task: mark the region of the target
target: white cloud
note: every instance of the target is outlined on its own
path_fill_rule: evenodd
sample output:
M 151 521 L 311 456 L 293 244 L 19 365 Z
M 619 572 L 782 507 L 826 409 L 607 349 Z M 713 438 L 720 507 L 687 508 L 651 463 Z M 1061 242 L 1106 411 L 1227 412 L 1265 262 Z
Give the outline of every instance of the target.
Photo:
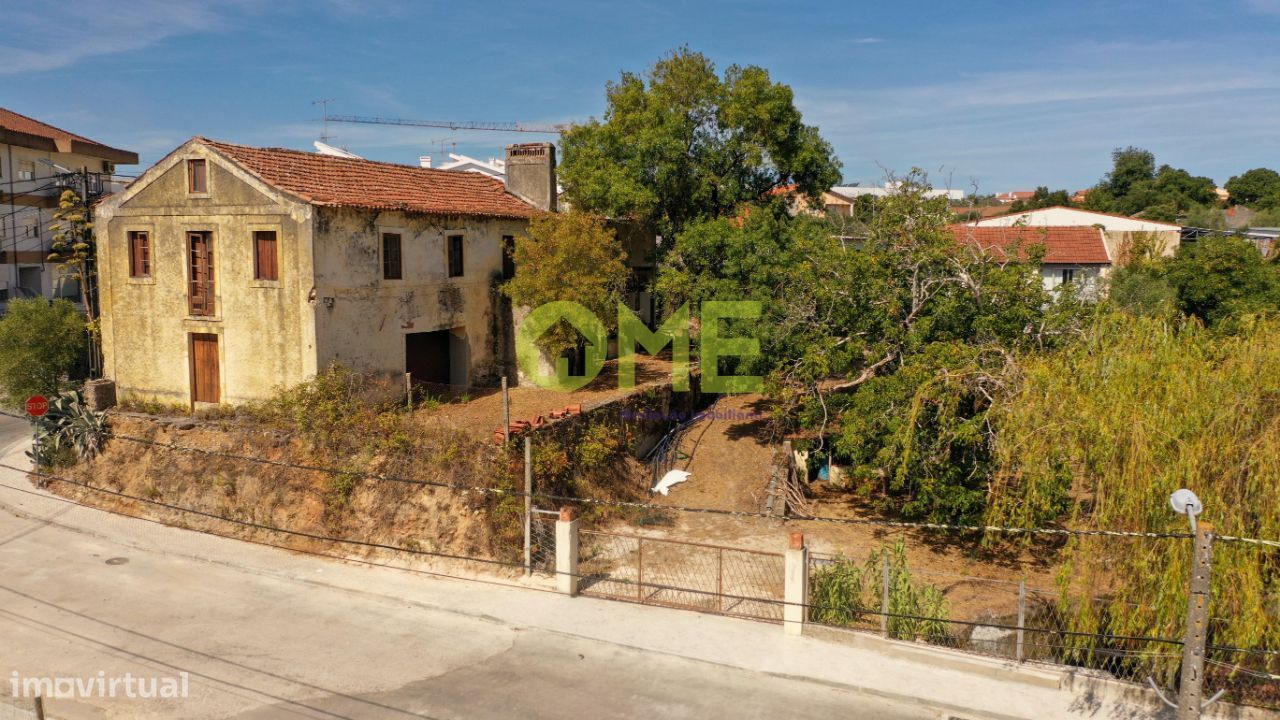
M 226 26 L 228 11 L 246 5 L 246 0 L 230 0 L 219 3 L 194 0 L 137 0 L 129 3 L 119 2 L 107 3 L 76 1 L 33 4 L 39 10 L 13 11 L 6 9 L 6 44 L 0 44 L 0 74 L 16 74 L 55 70 L 95 57 L 141 50 L 172 37 L 216 30 Z
M 956 168 L 960 176 L 975 175 L 1000 191 L 1016 184 L 1084 187 L 1105 172 L 1111 148 L 1132 144 L 1152 149 L 1159 160 L 1222 180 L 1260 158 L 1280 151 L 1272 120 L 1280 111 L 1280 76 L 1273 61 L 1247 65 L 1231 57 L 1209 57 L 1205 51 L 1167 44 L 1119 44 L 1078 45 L 1047 52 L 1030 66 L 949 75 L 951 79 L 885 87 L 867 86 L 875 79 L 857 78 L 844 87 L 797 87 L 797 101 L 807 121 L 816 124 L 841 154 L 849 180 L 874 180 L 879 174 L 876 163 L 901 171 L 916 165 L 935 168 L 942 163 Z
M 877 44 L 885 42 L 885 38 L 875 37 L 861 37 L 853 39 L 853 44 Z

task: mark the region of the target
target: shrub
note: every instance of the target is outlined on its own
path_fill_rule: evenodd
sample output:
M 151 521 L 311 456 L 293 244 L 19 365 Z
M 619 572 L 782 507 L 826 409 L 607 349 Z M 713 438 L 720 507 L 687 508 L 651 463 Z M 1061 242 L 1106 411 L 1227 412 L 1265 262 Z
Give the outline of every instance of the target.
M 832 563 L 815 571 L 811 577 L 810 602 L 810 619 L 817 623 L 847 627 L 856 626 L 868 613 L 881 613 L 884 568 L 887 563 L 889 570 L 889 609 L 888 629 L 891 637 L 909 640 L 927 639 L 936 640 L 948 637 L 950 608 L 944 593 L 934 586 L 917 581 L 912 575 L 907 560 L 905 541 L 900 538 L 892 544 L 885 544 L 871 555 L 863 566 L 859 566 L 851 559 L 838 554 Z
M 106 413 L 90 411 L 79 392 L 69 392 L 61 395 L 51 401 L 47 413 L 36 420 L 33 448 L 26 453 L 39 467 L 52 467 L 72 463 L 75 459 L 90 460 L 100 452 L 109 434 Z
M 51 302 L 42 299 L 11 300 L 8 312 L 0 321 L 0 388 L 9 404 L 17 405 L 33 394 L 54 394 L 75 384 L 87 375 L 88 341 L 85 318 L 72 302 L 62 299 Z

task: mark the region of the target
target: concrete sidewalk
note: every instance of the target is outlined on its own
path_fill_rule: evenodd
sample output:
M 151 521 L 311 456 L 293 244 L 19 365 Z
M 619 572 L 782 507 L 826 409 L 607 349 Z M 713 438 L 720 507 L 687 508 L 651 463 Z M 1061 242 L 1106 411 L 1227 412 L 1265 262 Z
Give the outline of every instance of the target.
M 203 587 L 200 564 L 213 576 L 225 570 L 288 584 L 301 594 L 337 591 L 399 606 L 449 614 L 472 623 L 554 634 L 562 637 L 784 679 L 801 679 L 815 687 L 836 688 L 870 698 L 909 704 L 932 716 L 945 712 L 967 718 L 1134 718 L 1159 716 L 1149 694 L 1124 685 L 918 646 L 843 633 L 844 639 L 785 636 L 780 625 L 584 597 L 570 598 L 547 591 L 550 581 L 526 581 L 516 578 L 490 578 L 486 581 L 444 579 L 413 572 L 329 560 L 165 526 L 64 503 L 34 489 L 21 475 L 0 469 L 0 504 L 42 523 L 9 532 L 14 523 L 0 522 L 0 561 L 21 535 L 41 526 L 89 536 L 111 553 L 155 552 L 200 562 L 181 564 L 192 587 Z M 454 574 L 456 568 L 421 564 L 414 569 Z M 4 464 L 19 465 L 22 456 L 11 449 Z M 53 570 L 43 568 L 32 571 L 43 576 Z M 342 648 L 332 648 L 338 663 Z M 38 581 L 29 587 L 49 587 Z

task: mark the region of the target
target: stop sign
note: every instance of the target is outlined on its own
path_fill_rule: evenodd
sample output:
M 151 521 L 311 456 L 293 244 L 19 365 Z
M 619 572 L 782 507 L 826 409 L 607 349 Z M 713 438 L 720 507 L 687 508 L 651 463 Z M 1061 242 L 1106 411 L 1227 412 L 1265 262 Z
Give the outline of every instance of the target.
M 28 414 L 34 417 L 39 417 L 45 415 L 48 409 L 48 401 L 44 396 L 36 395 L 29 398 L 26 402 L 25 407 Z

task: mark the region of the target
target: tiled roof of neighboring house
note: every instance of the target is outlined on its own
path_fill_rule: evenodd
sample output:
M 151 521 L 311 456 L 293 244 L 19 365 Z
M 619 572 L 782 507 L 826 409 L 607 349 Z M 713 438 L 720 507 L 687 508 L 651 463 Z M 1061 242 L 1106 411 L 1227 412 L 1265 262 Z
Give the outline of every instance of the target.
M 537 212 L 534 207 L 508 192 L 501 181 L 480 173 L 434 169 L 325 155 L 282 148 L 258 148 L 199 138 L 195 140 L 216 151 L 268 184 L 294 195 L 314 205 L 389 210 L 444 215 L 526 218 Z
M 1104 212 L 1069 206 L 1056 205 L 1046 207 L 1012 212 L 1005 210 L 1001 214 L 983 218 L 984 220 L 1028 215 L 1053 210 L 1068 210 L 1074 213 L 1116 218 L 1155 225 L 1165 226 L 1170 230 L 1180 230 L 1181 226 L 1176 224 L 1152 220 L 1140 217 Z
M 1016 245 L 1022 248 L 1021 255 L 1025 257 L 1026 249 L 1035 245 L 1043 245 L 1046 252 L 1042 262 L 1057 264 L 1101 265 L 1110 264 L 1102 232 L 1099 228 L 1080 226 L 1010 227 L 995 226 L 952 225 L 951 229 L 958 241 L 990 253 L 1000 259 L 1006 258 L 1008 249 Z
M 0 142 L 52 152 L 84 154 L 126 164 L 134 164 L 139 161 L 136 153 L 115 148 L 64 130 L 5 108 L 0 107 Z

